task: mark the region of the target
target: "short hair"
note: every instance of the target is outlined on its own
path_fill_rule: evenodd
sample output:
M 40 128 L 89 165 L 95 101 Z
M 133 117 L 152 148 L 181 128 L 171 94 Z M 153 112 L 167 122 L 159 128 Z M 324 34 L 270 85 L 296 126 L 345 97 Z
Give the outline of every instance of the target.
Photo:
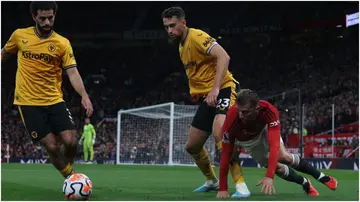
M 165 9 L 162 13 L 162 18 L 168 18 L 177 17 L 179 19 L 185 19 L 185 14 L 184 10 L 180 7 L 172 7 Z
M 39 9 L 40 10 L 53 10 L 54 14 L 56 14 L 58 7 L 55 1 L 32 1 L 30 5 L 30 11 L 32 14 L 36 16 Z
M 256 92 L 253 91 L 249 89 L 242 89 L 238 94 L 236 100 L 236 104 L 239 106 L 243 106 L 249 104 L 250 104 L 251 107 L 256 107 L 258 105 L 259 101 L 259 97 Z

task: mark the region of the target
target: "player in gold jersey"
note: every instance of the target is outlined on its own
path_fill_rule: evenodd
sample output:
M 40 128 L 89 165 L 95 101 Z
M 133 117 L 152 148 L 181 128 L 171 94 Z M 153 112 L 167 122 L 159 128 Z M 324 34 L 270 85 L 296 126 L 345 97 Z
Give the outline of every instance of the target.
M 214 190 L 218 190 L 219 186 L 218 180 L 211 165 L 209 154 L 204 147 L 204 145 L 210 134 L 213 132 L 217 147 L 221 150 L 222 146 L 222 137 L 221 130 L 226 117 L 227 111 L 231 105 L 235 103 L 237 91 L 239 84 L 228 70 L 228 67 L 230 58 L 226 52 L 216 41 L 216 40 L 200 29 L 187 28 L 184 11 L 179 7 L 172 7 L 165 10 L 162 14 L 163 24 L 172 41 L 179 44 L 180 57 L 189 80 L 190 93 L 193 99 L 199 103 L 199 107 L 192 122 L 189 135 L 187 140 L 186 149 L 195 161 L 197 165 L 207 179 L 204 185 L 194 190 L 196 192 L 205 192 Z M 238 155 L 234 154 L 230 167 L 231 174 L 236 185 L 236 192 L 232 197 L 236 198 L 249 197 L 250 193 L 246 185 L 240 165 Z
M 47 2 L 37 1 L 30 4 L 31 15 L 37 26 L 20 29 L 16 29 L 1 51 L 1 60 L 4 61 L 12 54 L 17 54 L 18 62 L 18 67 L 16 75 L 16 83 L 14 104 L 18 106 L 22 120 L 27 132 L 34 142 L 39 142 L 47 149 L 52 163 L 60 172 L 65 178 L 74 173 L 72 166 L 73 165 L 77 149 L 77 136 L 74 123 L 71 115 L 63 99 L 63 94 L 61 89 L 62 81 L 62 71 L 65 70 L 74 88 L 82 97 L 82 104 L 86 110 L 87 115 L 91 117 L 93 110 L 92 104 L 84 87 L 83 82 L 76 67 L 76 63 L 70 41 L 53 31 L 53 26 L 58 5 L 54 2 Z M 64 154 L 60 151 L 58 143 L 63 143 L 65 147 Z

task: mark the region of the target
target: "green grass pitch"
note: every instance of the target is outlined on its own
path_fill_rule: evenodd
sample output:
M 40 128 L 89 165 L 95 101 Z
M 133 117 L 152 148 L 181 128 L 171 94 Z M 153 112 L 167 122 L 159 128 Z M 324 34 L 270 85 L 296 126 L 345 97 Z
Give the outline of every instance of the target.
M 138 201 L 147 200 L 159 200 L 163 201 L 180 200 L 212 200 L 216 200 L 216 192 L 202 193 L 192 193 L 192 190 L 204 183 L 204 178 L 200 172 L 196 167 L 162 166 L 152 166 L 104 165 L 74 165 L 77 172 L 86 174 L 93 181 L 93 194 L 91 200 L 134 200 Z M 51 164 L 1 164 L 1 171 L 2 176 L 1 185 L 1 200 L 65 200 L 62 192 L 63 178 L 55 169 Z M 255 186 L 258 181 L 261 180 L 265 173 L 265 169 L 255 168 L 244 168 L 243 170 L 248 187 L 252 193 L 251 198 L 239 200 L 259 200 L 263 201 L 294 200 L 311 200 L 334 201 L 359 200 L 359 175 L 358 171 L 343 170 L 326 170 L 324 172 L 337 178 L 339 183 L 338 189 L 335 191 L 330 190 L 320 183 L 309 177 L 313 184 L 320 193 L 320 197 L 308 197 L 302 190 L 300 186 L 293 183 L 287 182 L 279 178 L 275 178 L 275 182 L 276 196 L 265 196 L 260 191 L 260 187 Z M 232 181 L 229 177 L 230 194 L 234 192 L 234 186 Z M 218 167 L 216 171 L 218 174 Z

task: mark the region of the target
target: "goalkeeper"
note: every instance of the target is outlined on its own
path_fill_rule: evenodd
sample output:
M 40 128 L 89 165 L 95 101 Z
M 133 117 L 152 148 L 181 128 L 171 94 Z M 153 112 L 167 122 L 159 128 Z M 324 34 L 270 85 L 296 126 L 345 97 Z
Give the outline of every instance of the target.
M 83 129 L 83 133 L 81 138 L 79 142 L 79 144 L 82 144 L 84 140 L 83 148 L 84 156 L 84 161 L 87 163 L 92 163 L 94 156 L 94 151 L 93 146 L 95 142 L 96 133 L 94 127 L 90 122 L 90 119 L 88 118 L 85 119 L 85 124 Z M 90 152 L 90 161 L 88 161 L 88 155 Z

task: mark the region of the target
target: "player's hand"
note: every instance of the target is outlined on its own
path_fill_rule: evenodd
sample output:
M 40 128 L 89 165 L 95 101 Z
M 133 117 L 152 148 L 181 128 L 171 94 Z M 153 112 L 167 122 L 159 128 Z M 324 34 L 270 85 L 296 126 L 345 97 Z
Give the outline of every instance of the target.
M 95 143 L 95 138 L 93 138 L 92 143 L 93 146 Z
M 206 97 L 204 101 L 207 102 L 208 105 L 214 107 L 216 106 L 217 102 L 217 97 L 219 93 L 219 89 L 215 88 L 214 87 Z
M 82 141 L 80 139 L 79 141 L 79 145 L 82 145 Z
M 86 111 L 86 113 L 87 117 L 91 117 L 93 113 L 93 106 L 87 94 L 82 96 L 82 101 L 81 101 L 83 106 Z
M 273 179 L 268 177 L 264 177 L 261 181 L 256 184 L 256 186 L 260 185 L 261 184 L 263 185 L 261 189 L 261 192 L 263 192 L 268 195 L 276 194 L 275 193 L 275 189 L 273 183 Z
M 219 191 L 216 197 L 219 198 L 229 198 L 230 197 L 228 191 Z

